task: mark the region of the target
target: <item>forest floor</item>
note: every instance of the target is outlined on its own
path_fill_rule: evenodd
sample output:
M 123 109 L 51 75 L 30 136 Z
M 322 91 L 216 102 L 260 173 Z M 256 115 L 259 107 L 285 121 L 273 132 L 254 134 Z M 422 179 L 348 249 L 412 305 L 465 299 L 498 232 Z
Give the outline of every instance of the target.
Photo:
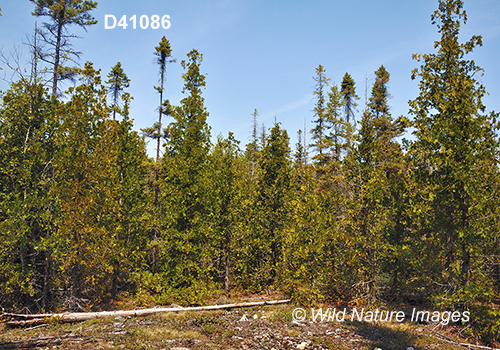
M 304 308 L 308 314 L 304 321 L 298 322 L 293 319 L 293 311 L 297 306 L 287 304 L 236 309 L 195 312 L 181 310 L 175 313 L 166 313 L 140 317 L 121 317 L 91 320 L 77 323 L 50 323 L 46 325 L 28 328 L 9 329 L 0 323 L 0 349 L 26 348 L 37 349 L 163 349 L 167 350 L 244 349 L 265 349 L 272 350 L 303 349 L 316 350 L 327 349 L 394 350 L 453 349 L 468 348 L 458 343 L 474 343 L 463 336 L 463 327 L 433 323 L 421 324 L 406 320 L 402 322 L 362 322 L 346 320 L 342 322 L 324 320 L 313 322 L 310 308 Z M 235 300 L 225 300 L 217 304 L 238 301 L 258 301 L 263 299 L 255 297 Z

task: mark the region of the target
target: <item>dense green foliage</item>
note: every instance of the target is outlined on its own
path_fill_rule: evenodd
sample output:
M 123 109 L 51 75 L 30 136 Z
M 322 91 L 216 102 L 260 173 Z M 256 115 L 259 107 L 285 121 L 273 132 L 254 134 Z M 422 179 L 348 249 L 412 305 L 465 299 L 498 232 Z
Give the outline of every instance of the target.
M 375 71 L 375 80 L 363 111 L 357 119 L 355 80 L 346 72 L 340 86 L 329 83 L 324 66 L 316 68 L 310 162 L 302 131 L 293 158 L 287 131 L 278 123 L 258 135 L 257 110 L 252 113 L 252 138 L 243 151 L 231 132 L 227 137 L 219 135 L 213 145 L 203 93 L 206 83 L 202 68 L 203 55 L 193 49 L 183 62 L 184 97 L 176 107 L 163 98 L 166 63 L 172 62 L 170 42 L 164 37 L 154 51 L 160 68 L 160 101 L 158 122 L 141 136 L 133 130 L 128 114 L 131 96 L 122 90 L 130 84 L 119 63 L 112 69 L 105 86 L 90 62 L 78 71 L 79 83 L 67 91 L 65 100 L 53 96 L 34 78 L 18 80 L 3 94 L 0 106 L 0 304 L 10 310 L 86 309 L 103 305 L 125 292 L 144 303 L 182 302 L 197 305 L 213 294 L 241 290 L 257 292 L 279 289 L 302 303 L 341 302 L 359 306 L 387 301 L 430 303 L 433 307 L 472 311 L 473 332 L 498 341 L 500 277 L 498 217 L 500 181 L 498 163 L 500 146 L 496 113 L 487 114 L 481 100 L 486 89 L 474 78 L 482 69 L 464 57 L 482 42 L 478 36 L 463 44 L 458 41 L 459 27 L 466 19 L 461 0 L 441 0 L 432 18 L 441 35 L 434 54 L 414 55 L 423 64 L 411 74 L 419 82 L 420 94 L 410 102 L 410 118 L 391 116 L 388 72 L 383 65 Z M 65 1 L 37 1 L 37 15 L 48 15 Z M 144 136 L 152 137 L 159 147 L 155 159 L 146 155 Z M 400 140 L 411 124 L 415 133 L 412 141 L 401 144 Z M 90 24 L 91 18 L 68 17 L 63 23 Z M 172 116 L 170 124 L 162 130 L 161 115 Z M 94 2 L 73 2 L 90 10 Z

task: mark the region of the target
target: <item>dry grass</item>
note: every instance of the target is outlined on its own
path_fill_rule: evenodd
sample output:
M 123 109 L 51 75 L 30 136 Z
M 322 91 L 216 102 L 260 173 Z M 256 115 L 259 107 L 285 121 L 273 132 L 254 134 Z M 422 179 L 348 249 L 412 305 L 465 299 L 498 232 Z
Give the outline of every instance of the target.
M 392 322 L 377 323 L 365 322 L 336 322 L 314 323 L 307 321 L 300 325 L 291 324 L 294 305 L 281 305 L 224 311 L 182 312 L 175 314 L 163 314 L 132 318 L 102 319 L 73 324 L 52 324 L 34 329 L 7 329 L 0 325 L 0 342 L 42 338 L 72 336 L 72 338 L 56 340 L 46 348 L 57 349 L 167 349 L 174 347 L 185 347 L 189 349 L 277 349 L 297 349 L 298 344 L 307 343 L 306 349 L 372 350 L 377 347 L 385 350 L 414 348 L 415 350 L 436 349 L 450 350 L 460 348 L 455 344 L 451 344 L 433 336 L 430 330 L 437 326 L 433 324 L 423 325 L 407 322 L 400 323 Z M 453 326 L 439 327 L 439 332 L 454 338 L 459 338 L 461 329 Z M 248 321 L 239 322 L 244 315 L 248 316 Z M 465 343 L 467 339 L 459 339 Z

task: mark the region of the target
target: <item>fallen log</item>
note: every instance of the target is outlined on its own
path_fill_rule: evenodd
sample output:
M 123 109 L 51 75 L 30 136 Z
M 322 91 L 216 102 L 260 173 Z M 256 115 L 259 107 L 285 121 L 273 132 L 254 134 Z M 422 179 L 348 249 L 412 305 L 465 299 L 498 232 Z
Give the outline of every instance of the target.
M 66 323 L 86 321 L 86 320 L 111 317 L 142 316 L 158 313 L 173 312 L 199 311 L 216 310 L 271 305 L 284 304 L 290 302 L 290 298 L 285 300 L 264 301 L 254 302 L 248 302 L 229 304 L 192 307 L 159 307 L 146 309 L 126 310 L 96 312 L 78 313 L 41 314 L 26 315 L 18 314 L 10 314 L 4 313 L 2 318 L 7 317 L 4 321 L 5 326 L 14 328 L 19 327 L 37 325 L 53 321 Z

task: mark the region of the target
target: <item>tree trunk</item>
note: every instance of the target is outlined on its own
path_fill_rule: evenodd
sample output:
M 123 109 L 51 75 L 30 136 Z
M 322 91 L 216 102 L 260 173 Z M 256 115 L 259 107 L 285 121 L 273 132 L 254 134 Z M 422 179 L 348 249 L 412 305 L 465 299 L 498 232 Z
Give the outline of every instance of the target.
M 46 312 L 48 308 L 49 300 L 49 283 L 50 259 L 50 253 L 47 251 L 45 251 L 44 268 L 43 286 L 42 295 L 42 312 Z
M 56 46 L 55 50 L 53 78 L 52 94 L 53 96 L 57 96 L 57 92 L 58 72 L 60 64 L 60 52 L 62 32 L 64 13 L 65 9 L 63 8 L 60 12 L 58 16 L 58 28 L 56 42 Z
M 225 292 L 228 293 L 229 293 L 229 253 L 230 252 L 226 251 L 225 258 Z

